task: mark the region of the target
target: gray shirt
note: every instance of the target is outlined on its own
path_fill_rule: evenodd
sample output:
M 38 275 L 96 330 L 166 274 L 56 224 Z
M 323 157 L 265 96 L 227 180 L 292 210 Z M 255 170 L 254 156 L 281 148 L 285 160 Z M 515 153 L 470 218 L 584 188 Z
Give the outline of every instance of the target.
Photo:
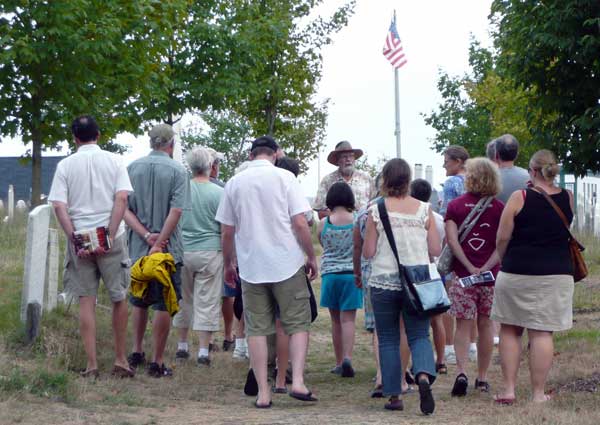
M 506 204 L 512 193 L 519 190 L 526 189 L 527 183 L 530 179 L 528 172 L 521 167 L 513 166 L 514 167 L 499 168 L 502 185 L 502 190 L 496 198 L 505 204 Z
M 190 189 L 187 171 L 183 166 L 169 157 L 164 151 L 152 151 L 149 155 L 132 162 L 127 168 L 134 191 L 128 198 L 129 208 L 137 217 L 140 222 L 152 233 L 160 233 L 171 208 L 180 208 L 185 211 L 190 209 Z M 149 247 L 142 237 L 129 229 L 128 241 L 129 245 L 129 253 L 132 263 L 148 253 Z M 167 249 L 173 256 L 176 263 L 183 263 L 183 248 L 181 230 L 182 222 L 180 220 L 175 230 L 170 237 Z

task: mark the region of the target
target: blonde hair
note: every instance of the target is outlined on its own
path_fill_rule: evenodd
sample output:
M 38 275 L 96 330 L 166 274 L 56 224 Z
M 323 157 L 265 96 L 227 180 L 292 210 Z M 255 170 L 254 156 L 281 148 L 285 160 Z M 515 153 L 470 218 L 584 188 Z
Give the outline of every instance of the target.
M 476 157 L 478 158 L 467 159 L 465 169 L 466 169 L 465 180 L 465 191 L 483 196 L 495 196 L 499 194 L 501 190 L 501 181 L 497 165 L 488 159 L 483 157 Z
M 534 153 L 530 160 L 530 168 L 540 172 L 545 180 L 550 182 L 553 181 L 560 171 L 560 167 L 557 162 L 556 156 L 549 150 L 543 149 Z

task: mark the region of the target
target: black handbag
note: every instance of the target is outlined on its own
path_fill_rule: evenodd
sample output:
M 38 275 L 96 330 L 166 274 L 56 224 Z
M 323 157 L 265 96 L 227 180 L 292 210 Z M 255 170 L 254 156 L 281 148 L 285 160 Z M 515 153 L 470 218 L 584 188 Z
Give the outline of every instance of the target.
M 412 314 L 424 317 L 431 317 L 445 312 L 450 308 L 451 304 L 443 282 L 439 276 L 432 277 L 430 271 L 430 265 L 424 265 L 411 267 L 415 272 L 410 271 L 404 266 L 400 262 L 395 241 L 386 207 L 384 198 L 380 198 L 377 202 L 379 216 L 398 266 L 400 282 L 404 293 L 404 307 Z M 425 275 L 425 279 L 421 278 Z

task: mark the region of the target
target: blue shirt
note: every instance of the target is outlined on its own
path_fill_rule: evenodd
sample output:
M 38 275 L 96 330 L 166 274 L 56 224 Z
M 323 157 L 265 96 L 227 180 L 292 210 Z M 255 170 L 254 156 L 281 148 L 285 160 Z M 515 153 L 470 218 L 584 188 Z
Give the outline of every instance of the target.
M 332 225 L 328 216 L 324 221 L 324 226 L 321 233 L 321 242 L 323 246 L 323 253 L 321 259 L 321 274 L 347 272 L 352 273 L 353 269 L 353 223 L 345 225 Z
M 464 184 L 464 175 L 456 175 L 454 176 L 450 176 L 445 182 L 443 186 L 443 200 L 442 205 L 439 212 L 441 216 L 445 216 L 448 207 L 448 203 L 457 198 L 465 193 Z

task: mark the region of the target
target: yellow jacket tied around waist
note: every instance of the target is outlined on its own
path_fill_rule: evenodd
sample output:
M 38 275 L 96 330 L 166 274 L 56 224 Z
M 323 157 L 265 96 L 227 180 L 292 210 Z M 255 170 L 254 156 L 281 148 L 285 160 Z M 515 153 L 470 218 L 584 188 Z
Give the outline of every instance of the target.
M 151 281 L 155 281 L 163 286 L 163 296 L 167 310 L 172 317 L 179 311 L 179 307 L 176 292 L 171 279 L 171 274 L 175 273 L 176 268 L 174 259 L 172 255 L 168 253 L 155 253 L 150 256 L 141 257 L 132 267 L 131 272 L 131 283 L 129 291 L 132 296 L 137 298 L 144 299 Z

